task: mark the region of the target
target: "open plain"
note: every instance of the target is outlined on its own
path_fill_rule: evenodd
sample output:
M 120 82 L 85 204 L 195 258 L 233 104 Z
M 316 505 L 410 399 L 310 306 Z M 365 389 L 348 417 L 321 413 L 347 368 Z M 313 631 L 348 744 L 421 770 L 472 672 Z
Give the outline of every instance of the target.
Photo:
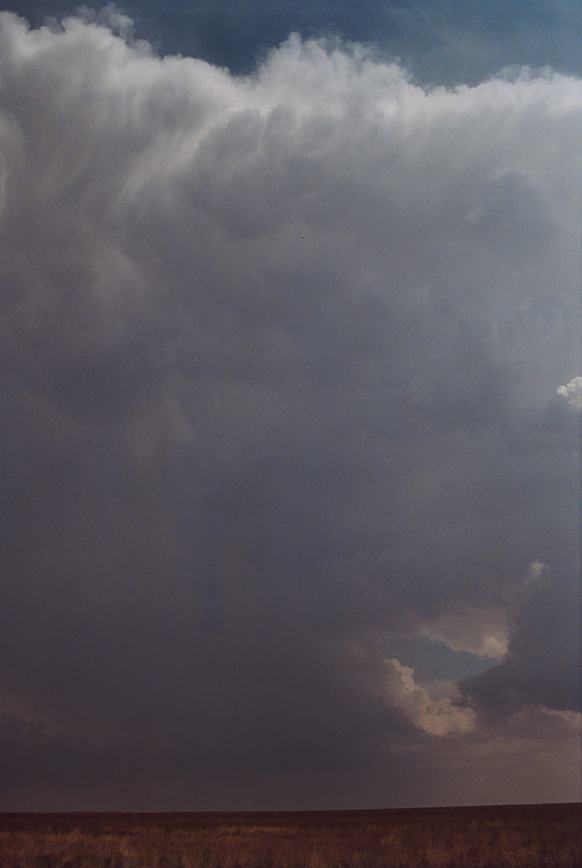
M 151 813 L 0 814 L 0 865 L 4 868 L 88 868 L 94 866 L 113 868 L 260 868 L 580 868 L 582 864 L 582 804 L 562 804 L 321 812 L 247 813 Z

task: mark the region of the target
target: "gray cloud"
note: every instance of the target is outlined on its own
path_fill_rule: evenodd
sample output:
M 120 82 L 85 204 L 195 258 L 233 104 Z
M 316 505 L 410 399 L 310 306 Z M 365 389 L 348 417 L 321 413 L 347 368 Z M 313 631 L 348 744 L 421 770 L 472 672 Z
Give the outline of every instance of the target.
M 472 88 L 423 90 L 363 48 L 289 39 L 249 77 L 237 78 L 199 60 L 155 56 L 145 44 L 127 44 L 103 26 L 77 17 L 51 29 L 29 30 L 21 19 L 0 15 L 0 114 L 3 431 L 2 545 L 7 561 L 1 638 L 0 705 L 55 738 L 74 739 L 109 758 L 128 750 L 126 777 L 138 780 L 143 762 L 158 798 L 192 804 L 203 783 L 212 807 L 257 799 L 272 787 L 311 804 L 390 801 L 386 787 L 365 793 L 370 767 L 395 768 L 393 782 L 410 777 L 409 751 L 423 750 L 434 775 L 444 760 L 492 737 L 486 717 L 508 691 L 522 698 L 510 707 L 578 708 L 570 662 L 575 647 L 578 551 L 577 416 L 555 391 L 578 367 L 577 198 L 572 180 L 580 175 L 581 81 L 561 76 L 498 78 Z M 416 687 L 397 644 L 474 611 L 476 625 L 505 610 L 513 620 L 509 658 L 477 678 L 464 698 L 479 710 L 480 727 L 427 724 L 427 714 L 467 722 L 470 711 Z M 535 558 L 552 566 L 546 590 L 520 601 L 522 578 Z M 424 802 L 439 790 L 419 774 L 404 791 L 407 801 Z M 475 800 L 456 779 L 447 798 Z
M 506 659 L 498 666 L 491 668 L 464 684 L 464 691 L 471 704 L 481 708 L 486 714 L 503 715 L 526 706 L 542 705 L 560 711 L 579 711 L 582 703 L 580 676 L 580 621 L 578 576 L 565 574 L 549 577 L 538 576 L 533 582 L 528 582 L 516 601 L 513 634 Z

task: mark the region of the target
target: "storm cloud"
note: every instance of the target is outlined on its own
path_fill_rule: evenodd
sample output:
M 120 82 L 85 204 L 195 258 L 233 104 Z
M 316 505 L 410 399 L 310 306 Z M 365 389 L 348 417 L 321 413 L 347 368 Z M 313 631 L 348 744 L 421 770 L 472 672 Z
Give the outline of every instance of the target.
M 236 76 L 199 59 L 156 55 L 117 11 L 105 19 L 84 14 L 35 30 L 9 12 L 0 14 L 0 257 L 3 424 L 1 529 L 4 570 L 0 667 L 0 738 L 22 755 L 18 787 L 10 775 L 0 784 L 2 806 L 197 807 L 307 807 L 575 798 L 580 784 L 573 764 L 579 724 L 579 415 L 569 390 L 580 372 L 579 199 L 582 81 L 576 77 L 520 71 L 469 87 L 423 89 L 364 45 L 290 37 L 248 76 Z M 431 654 L 473 654 L 475 673 L 458 685 L 444 662 L 438 676 L 422 677 L 423 659 Z
M 373 42 L 385 59 L 399 58 L 419 82 L 434 84 L 476 83 L 506 67 L 525 65 L 538 69 L 549 66 L 561 72 L 580 74 L 582 70 L 579 45 L 582 29 L 582 13 L 576 0 L 488 0 L 486 4 L 464 0 L 361 0 L 357 4 L 346 0 L 242 0 L 235 3 L 212 0 L 164 0 L 126 0 L 123 11 L 135 21 L 135 30 L 154 44 L 159 51 L 201 57 L 238 74 L 250 72 L 269 49 L 285 40 L 291 31 L 308 38 L 336 35 L 354 41 Z M 60 18 L 75 11 L 81 4 L 76 0 L 5 0 L 5 8 L 24 16 L 37 26 L 48 17 Z

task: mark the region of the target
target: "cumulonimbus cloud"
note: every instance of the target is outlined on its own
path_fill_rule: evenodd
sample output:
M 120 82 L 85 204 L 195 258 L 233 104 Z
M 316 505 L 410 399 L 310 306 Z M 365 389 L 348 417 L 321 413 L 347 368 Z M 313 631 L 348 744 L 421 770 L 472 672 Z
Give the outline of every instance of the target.
M 468 87 L 424 89 L 365 47 L 290 37 L 249 76 L 239 78 L 198 59 L 156 56 L 150 47 L 82 15 L 34 31 L 14 15 L 0 14 L 0 247 L 2 378 L 5 399 L 1 535 L 9 586 L 5 601 L 0 678 L 2 705 L 52 733 L 80 733 L 115 757 L 120 744 L 131 744 L 135 763 L 187 796 L 192 778 L 228 795 L 244 774 L 258 793 L 266 780 L 302 779 L 320 805 L 331 797 L 326 775 L 344 775 L 332 788 L 349 799 L 355 775 L 387 750 L 433 740 L 436 717 L 460 737 L 476 719 L 467 706 L 440 710 L 408 684 L 412 662 L 395 650 L 403 689 L 385 700 L 384 636 L 406 639 L 422 624 L 435 624 L 451 647 L 474 650 L 451 621 L 455 612 L 501 612 L 534 556 L 552 565 L 557 577 L 554 615 L 562 625 L 544 637 L 545 655 L 534 654 L 541 602 L 535 597 L 510 645 L 513 662 L 490 677 L 523 703 L 571 708 L 569 676 L 551 691 L 552 674 L 574 642 L 577 565 L 575 426 L 551 401 L 578 361 L 578 198 L 570 179 L 581 176 L 582 82 L 575 77 L 519 73 Z M 494 702 L 485 682 L 473 686 L 475 709 Z M 349 643 L 368 649 L 354 669 Z

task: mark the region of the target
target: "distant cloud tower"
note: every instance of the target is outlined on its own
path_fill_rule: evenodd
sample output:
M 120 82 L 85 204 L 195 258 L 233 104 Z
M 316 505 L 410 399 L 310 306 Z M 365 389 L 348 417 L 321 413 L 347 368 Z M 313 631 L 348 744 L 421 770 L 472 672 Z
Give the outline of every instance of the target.
M 582 411 L 582 376 L 576 376 L 565 385 L 558 386 L 557 392 L 560 396 L 564 397 L 575 410 Z

